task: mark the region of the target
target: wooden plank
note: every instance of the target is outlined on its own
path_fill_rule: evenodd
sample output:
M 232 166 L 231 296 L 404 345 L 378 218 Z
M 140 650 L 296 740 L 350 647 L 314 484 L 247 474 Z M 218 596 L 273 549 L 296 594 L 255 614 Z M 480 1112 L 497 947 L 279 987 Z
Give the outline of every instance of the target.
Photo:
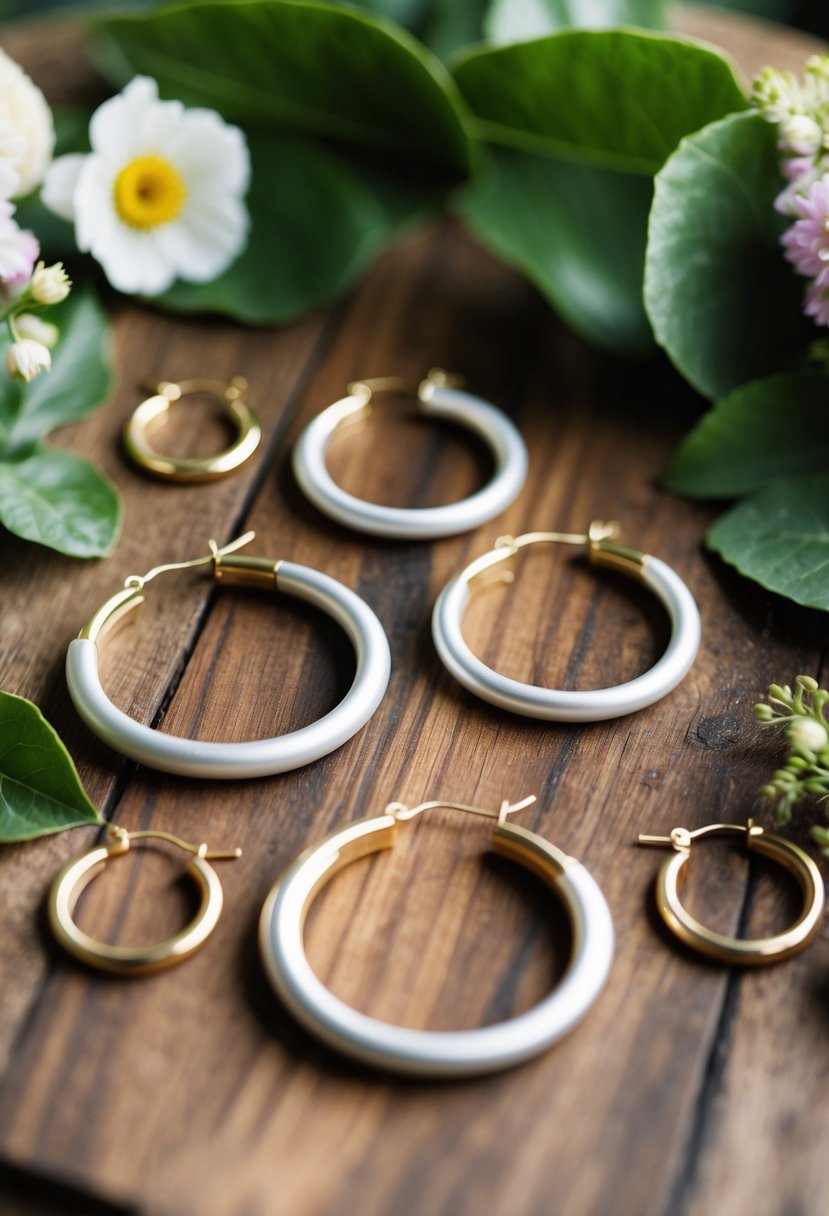
M 777 1109 L 781 1085 L 774 1072 L 787 981 L 809 1030 L 787 1042 L 787 1069 L 800 1078 L 813 1066 L 823 1021 L 810 993 L 820 960 L 814 950 L 768 976 L 742 978 L 683 956 L 656 927 L 649 888 L 661 855 L 632 847 L 637 833 L 749 814 L 769 762 L 748 710 L 768 680 L 796 670 L 817 672 L 823 619 L 767 599 L 699 551 L 709 512 L 661 493 L 657 479 L 692 414 L 691 402 L 664 365 L 635 368 L 596 355 L 566 333 L 521 280 L 488 260 L 449 224 L 411 240 L 383 259 L 342 315 L 273 336 L 124 309 L 118 320 L 121 388 L 113 405 L 65 437 L 105 461 L 128 495 L 128 530 L 112 560 L 87 567 L 9 544 L 1 684 L 39 699 L 69 741 L 92 791 L 125 826 L 164 826 L 191 838 L 244 846 L 244 858 L 221 867 L 226 913 L 205 951 L 175 971 L 128 984 L 85 973 L 57 956 L 36 928 L 35 908 L 49 876 L 89 831 L 5 852 L 0 858 L 16 985 L 3 985 L 6 1042 L 14 1047 L 0 1084 L 0 1151 L 19 1168 L 110 1205 L 156 1212 L 337 1213 L 675 1213 L 678 1199 L 706 1210 L 744 1211 L 747 1194 L 811 1211 L 821 1159 L 816 1136 L 783 1161 L 769 1150 L 761 1112 Z M 585 861 L 608 895 L 619 949 L 609 987 L 581 1028 L 546 1056 L 504 1076 L 457 1084 L 408 1083 L 351 1066 L 318 1046 L 281 1011 L 260 973 L 254 933 L 259 906 L 276 874 L 303 847 L 348 818 L 435 796 L 492 804 L 535 790 L 540 800 L 521 820 Z M 368 727 L 337 753 L 297 773 L 242 784 L 180 780 L 127 767 L 79 726 L 61 688 L 61 654 L 80 622 L 127 573 L 201 549 L 211 531 L 222 539 L 248 525 L 258 529 L 255 550 L 311 564 L 361 590 L 389 631 L 395 665 L 389 693 Z M 428 634 L 431 603 L 448 576 L 501 532 L 540 527 L 583 528 L 592 516 L 620 517 L 629 541 L 666 559 L 691 583 L 704 616 L 705 650 L 685 683 L 660 705 L 624 720 L 581 728 L 542 724 L 500 713 L 462 692 L 439 666 Z M 313 963 L 338 994 L 376 1015 L 432 1028 L 483 1024 L 533 1004 L 561 968 L 567 937 L 544 892 L 505 863 L 481 862 L 487 826 L 444 813 L 417 823 L 393 853 L 351 866 L 323 896 L 308 928 Z M 467 373 L 469 387 L 505 407 L 517 419 L 533 453 L 530 481 L 519 501 L 491 526 L 431 546 L 356 538 L 322 519 L 297 493 L 287 462 L 298 428 L 358 375 L 392 373 L 416 377 L 434 363 Z M 166 702 L 164 729 L 205 738 L 242 738 L 296 727 L 334 702 L 348 682 L 348 647 L 322 618 L 255 594 L 211 593 L 209 580 L 196 572 L 160 581 L 141 618 L 107 645 L 106 681 L 115 699 L 146 721 Z M 627 678 L 650 663 L 666 628 L 648 599 L 619 579 L 596 578 L 564 551 L 528 555 L 515 585 L 482 593 L 468 613 L 468 636 L 490 661 L 518 676 L 587 686 Z M 272 441 L 254 469 L 217 487 L 183 491 L 138 481 L 119 458 L 115 439 L 151 353 L 165 375 L 246 372 Z M 482 464 L 463 444 L 381 413 L 378 424 L 339 446 L 337 476 L 364 493 L 434 501 L 468 492 Z M 131 940 L 160 937 L 185 913 L 186 899 L 169 894 L 170 864 L 148 850 L 134 866 L 124 861 L 84 898 L 83 924 Z M 748 885 L 740 859 L 713 847 L 688 894 L 706 909 L 729 891 L 720 926 L 733 929 L 749 907 L 766 923 L 769 884 Z M 724 1077 L 733 1096 L 752 1067 L 751 1099 L 767 1152 L 751 1151 L 752 1181 L 711 1153 L 715 1141 L 739 1150 L 745 1112 L 732 1095 L 723 1126 L 717 1103 Z M 742 1051 L 730 1029 L 744 997 L 753 1019 Z M 787 1110 L 800 1099 L 786 1081 Z

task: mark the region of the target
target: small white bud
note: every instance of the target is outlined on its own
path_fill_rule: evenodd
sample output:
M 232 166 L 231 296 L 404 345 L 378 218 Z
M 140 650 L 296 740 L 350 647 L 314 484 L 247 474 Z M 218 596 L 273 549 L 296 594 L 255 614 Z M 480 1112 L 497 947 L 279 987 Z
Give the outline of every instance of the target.
M 48 370 L 51 366 L 51 356 L 49 350 L 40 342 L 30 339 L 24 339 L 14 343 L 9 349 L 6 360 L 7 369 L 10 377 L 28 382 L 32 381 L 41 370 Z
M 54 305 L 64 300 L 69 294 L 72 284 L 61 263 L 56 263 L 49 267 L 45 267 L 43 262 L 39 262 L 36 267 L 29 286 L 32 299 L 42 305 Z
M 797 157 L 812 157 L 821 149 L 823 142 L 823 131 L 815 119 L 805 114 L 796 114 L 785 118 L 780 125 L 781 141 L 785 150 Z
M 799 718 L 788 727 L 786 733 L 789 740 L 793 747 L 815 753 L 821 752 L 829 743 L 829 732 L 826 727 L 813 718 Z
M 33 340 L 40 343 L 49 348 L 53 347 L 59 339 L 60 332 L 57 326 L 40 318 L 33 314 L 24 313 L 17 316 L 14 320 L 15 329 L 20 338 Z

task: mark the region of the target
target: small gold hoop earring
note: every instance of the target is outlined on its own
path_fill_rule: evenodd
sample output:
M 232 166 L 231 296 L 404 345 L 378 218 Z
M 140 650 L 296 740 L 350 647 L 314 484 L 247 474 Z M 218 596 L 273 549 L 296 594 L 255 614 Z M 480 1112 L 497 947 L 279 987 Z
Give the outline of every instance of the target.
M 50 927 L 59 944 L 80 961 L 99 970 L 120 975 L 141 974 L 163 969 L 184 960 L 203 944 L 216 926 L 223 906 L 222 890 L 218 878 L 206 859 L 234 859 L 241 856 L 241 850 L 208 851 L 206 843 L 195 847 L 164 831 L 148 830 L 130 832 L 111 824 L 106 830 L 104 842 L 71 859 L 56 876 L 48 896 L 48 912 Z M 137 948 L 114 946 L 98 941 L 81 930 L 72 918 L 80 894 L 104 869 L 111 858 L 126 854 L 133 840 L 158 837 L 196 856 L 188 863 L 186 872 L 195 880 L 201 896 L 199 908 L 193 920 L 178 933 L 156 944 Z
M 824 905 L 824 888 L 820 871 L 812 859 L 800 848 L 784 838 L 766 833 L 749 819 L 746 826 L 731 824 L 711 824 L 693 831 L 675 827 L 668 837 L 639 835 L 639 844 L 673 847 L 675 853 L 662 866 L 657 876 L 656 891 L 658 910 L 670 930 L 693 950 L 722 962 L 751 966 L 759 966 L 783 960 L 805 948 L 818 932 Z M 711 931 L 690 915 L 680 902 L 679 888 L 694 839 L 713 835 L 735 835 L 744 837 L 748 851 L 762 854 L 788 870 L 797 880 L 803 896 L 803 908 L 796 922 L 783 932 L 768 938 L 752 939 L 731 938 Z
M 183 483 L 194 483 L 211 481 L 231 474 L 251 457 L 261 441 L 262 431 L 258 419 L 245 400 L 247 382 L 238 376 L 226 385 L 220 381 L 195 379 L 178 382 L 150 381 L 147 386 L 155 392 L 137 407 L 125 427 L 124 444 L 127 454 L 141 468 L 162 479 Z M 219 400 L 236 431 L 236 437 L 231 446 L 216 455 L 202 458 L 167 457 L 153 448 L 150 439 L 151 430 L 166 418 L 173 403 L 193 394 L 207 395 Z

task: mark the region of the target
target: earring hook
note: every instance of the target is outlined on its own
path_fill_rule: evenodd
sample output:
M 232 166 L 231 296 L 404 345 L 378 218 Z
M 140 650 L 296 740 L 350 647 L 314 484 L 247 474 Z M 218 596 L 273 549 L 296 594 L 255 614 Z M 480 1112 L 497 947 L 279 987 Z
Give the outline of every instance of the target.
M 163 564 L 155 567 L 142 576 L 132 575 L 125 580 L 124 587 L 140 589 L 147 583 L 162 573 L 192 568 L 212 562 L 217 563 L 221 558 L 237 550 L 251 542 L 255 538 L 256 532 L 251 530 L 220 548 L 212 538 L 208 541 L 209 555 L 181 562 Z
M 521 811 L 536 801 L 536 795 L 530 795 L 518 802 L 511 804 L 507 800 L 503 800 L 498 811 L 459 803 L 440 800 L 428 801 L 411 808 L 400 802 L 391 802 L 386 808 L 385 813 L 394 817 L 398 822 L 408 820 L 425 811 L 438 808 L 449 809 L 498 819 L 499 824 L 504 822 L 507 816 Z
M 132 840 L 147 838 L 155 838 L 164 840 L 175 845 L 184 851 L 206 860 L 237 859 L 242 855 L 242 850 L 238 848 L 227 850 L 208 850 L 207 844 L 194 845 L 166 831 L 152 829 L 129 832 L 118 825 L 112 824 L 106 829 L 107 848 L 111 855 L 118 855 L 128 852 Z

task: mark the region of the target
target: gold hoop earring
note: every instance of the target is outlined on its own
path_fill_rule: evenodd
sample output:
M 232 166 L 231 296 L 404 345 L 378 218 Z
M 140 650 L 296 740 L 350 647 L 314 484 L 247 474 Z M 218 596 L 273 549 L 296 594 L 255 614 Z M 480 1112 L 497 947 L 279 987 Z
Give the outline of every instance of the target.
M 731 824 L 711 824 L 693 831 L 675 827 L 668 837 L 639 835 L 639 844 L 673 847 L 675 853 L 662 865 L 656 880 L 657 909 L 670 930 L 693 950 L 722 962 L 759 966 L 783 960 L 805 948 L 818 932 L 824 904 L 824 888 L 820 871 L 812 859 L 800 848 L 784 838 L 766 833 L 749 819 L 746 826 Z M 694 839 L 713 835 L 744 835 L 748 851 L 762 854 L 788 870 L 798 881 L 804 900 L 801 914 L 790 928 L 772 937 L 757 939 L 732 938 L 711 931 L 690 915 L 680 902 L 679 887 Z
M 127 423 L 124 433 L 124 446 L 129 457 L 141 468 L 160 478 L 181 483 L 205 482 L 224 477 L 235 471 L 253 455 L 263 436 L 258 419 L 245 400 L 247 381 L 238 376 L 226 385 L 219 381 L 194 379 L 178 382 L 147 382 L 154 394 L 138 406 Z M 236 431 L 236 437 L 231 446 L 214 456 L 199 458 L 167 457 L 156 451 L 150 441 L 150 430 L 166 418 L 173 403 L 191 394 L 204 394 L 218 399 Z
M 222 890 L 218 878 L 206 859 L 234 859 L 241 856 L 241 850 L 208 851 L 206 843 L 196 847 L 164 831 L 149 830 L 130 832 L 111 824 L 105 832 L 105 841 L 70 860 L 56 876 L 49 893 L 48 912 L 50 927 L 59 944 L 76 958 L 94 968 L 119 975 L 130 975 L 150 972 L 166 968 L 184 960 L 203 944 L 216 926 L 223 906 Z M 80 894 L 104 869 L 111 858 L 127 854 L 132 840 L 158 837 L 196 856 L 188 863 L 186 872 L 196 881 L 201 897 L 199 908 L 193 920 L 178 933 L 156 944 L 135 948 L 108 945 L 87 935 L 74 923 L 73 914 Z

